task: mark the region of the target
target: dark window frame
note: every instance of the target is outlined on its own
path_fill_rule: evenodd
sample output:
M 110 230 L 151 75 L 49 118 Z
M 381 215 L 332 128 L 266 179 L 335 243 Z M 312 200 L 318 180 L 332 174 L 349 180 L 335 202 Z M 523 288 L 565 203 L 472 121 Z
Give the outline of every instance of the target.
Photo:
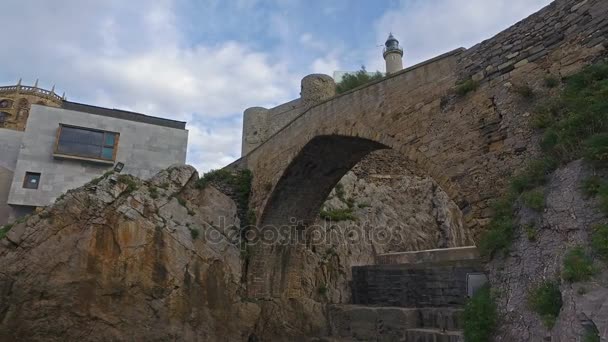
M 91 128 L 60 123 L 56 135 L 55 144 L 53 150 L 53 155 L 57 157 L 68 157 L 87 160 L 94 160 L 113 163 L 116 159 L 120 135 L 120 132 L 109 131 Z M 61 135 L 63 127 L 92 132 L 102 133 L 101 143 L 99 146 L 99 156 L 93 156 L 74 153 L 68 153 L 59 151 Z M 103 148 L 108 148 L 111 146 L 105 144 L 106 140 L 106 134 L 114 134 L 114 143 L 112 147 L 113 151 L 111 159 L 103 157 Z
M 35 190 L 39 189 L 41 178 L 41 173 L 39 172 L 34 172 L 26 171 L 25 174 L 22 188 L 27 189 Z M 28 185 L 32 183 L 27 181 L 33 177 L 37 178 L 36 186 L 34 188 Z

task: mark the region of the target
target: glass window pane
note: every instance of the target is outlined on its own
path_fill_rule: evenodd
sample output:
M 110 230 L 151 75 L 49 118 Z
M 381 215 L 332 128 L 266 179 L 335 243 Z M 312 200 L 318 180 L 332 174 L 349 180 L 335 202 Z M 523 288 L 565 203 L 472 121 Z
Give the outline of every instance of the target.
M 76 142 L 84 144 L 98 145 L 102 145 L 103 136 L 103 132 L 93 131 L 71 127 L 64 126 L 61 130 L 60 138 L 60 142 L 67 141 L 72 142 Z
M 41 175 L 40 173 L 26 172 L 24 181 L 23 188 L 32 189 L 38 189 Z
M 104 147 L 102 153 L 102 158 L 107 159 L 113 159 L 113 155 L 114 149 L 112 148 Z
M 115 134 L 113 133 L 105 133 L 105 146 L 111 146 L 113 147 L 115 143 Z
M 58 152 L 67 154 L 84 156 L 87 157 L 99 157 L 101 153 L 101 146 L 97 145 L 83 144 L 75 142 L 64 141 L 60 141 L 57 148 Z

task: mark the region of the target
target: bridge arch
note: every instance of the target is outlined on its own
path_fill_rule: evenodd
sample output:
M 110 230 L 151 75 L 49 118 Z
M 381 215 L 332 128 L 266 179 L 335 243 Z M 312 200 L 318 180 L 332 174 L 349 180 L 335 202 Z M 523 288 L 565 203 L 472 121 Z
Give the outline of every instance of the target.
M 297 221 L 307 225 L 313 222 L 321 206 L 331 191 L 343 176 L 368 154 L 376 150 L 391 148 L 383 144 L 366 138 L 341 135 L 321 135 L 313 138 L 304 146 L 290 163 L 277 183 L 263 210 L 260 222 L 260 226 L 281 226 Z

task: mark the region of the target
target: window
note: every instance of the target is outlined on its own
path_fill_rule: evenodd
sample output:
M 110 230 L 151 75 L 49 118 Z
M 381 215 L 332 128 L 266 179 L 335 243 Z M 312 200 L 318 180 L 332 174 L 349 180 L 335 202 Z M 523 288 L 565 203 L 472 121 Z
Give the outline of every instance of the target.
M 4 100 L 0 100 L 0 108 L 4 109 L 12 107 L 12 101 L 7 99 L 2 99 Z
M 26 172 L 23 185 L 23 188 L 30 189 L 38 189 L 41 176 L 41 173 L 27 172 Z
M 64 156 L 73 156 L 87 158 L 98 159 L 108 161 L 114 161 L 118 143 L 119 133 L 91 129 L 72 126 L 60 124 L 58 135 L 55 148 L 55 155 Z

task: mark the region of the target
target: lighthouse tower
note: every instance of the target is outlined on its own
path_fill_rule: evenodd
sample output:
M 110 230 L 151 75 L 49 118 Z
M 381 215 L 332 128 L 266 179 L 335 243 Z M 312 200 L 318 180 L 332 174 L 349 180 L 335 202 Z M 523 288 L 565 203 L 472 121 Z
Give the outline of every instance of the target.
M 383 56 L 385 60 L 386 64 L 386 73 L 390 74 L 394 73 L 403 69 L 403 64 L 402 60 L 403 54 L 403 49 L 399 45 L 399 41 L 390 33 L 386 42 L 385 47 L 383 51 Z

